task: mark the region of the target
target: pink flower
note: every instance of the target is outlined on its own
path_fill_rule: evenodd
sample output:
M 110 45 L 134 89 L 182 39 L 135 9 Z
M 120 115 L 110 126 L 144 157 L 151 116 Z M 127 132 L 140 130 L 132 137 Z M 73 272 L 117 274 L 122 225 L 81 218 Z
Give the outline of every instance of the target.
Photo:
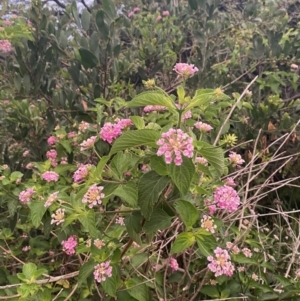
M 91 208 L 97 205 L 98 203 L 99 205 L 102 203 L 102 199 L 106 196 L 105 195 L 102 191 L 104 187 L 103 186 L 99 186 L 99 187 L 95 184 L 91 186 L 85 194 L 82 200 L 82 203 L 87 203 L 89 204 L 88 207 Z
M 174 71 L 185 79 L 189 77 L 192 77 L 194 74 L 195 73 L 199 71 L 199 69 L 192 64 L 182 63 L 177 63 L 174 67 L 173 69 Z
M 79 132 L 85 132 L 90 126 L 90 124 L 84 121 L 83 121 L 79 124 L 78 128 Z
M 232 212 L 236 211 L 238 207 L 240 204 L 240 199 L 237 193 L 232 187 L 224 185 L 224 186 L 219 187 L 215 190 L 214 195 L 214 203 L 218 208 L 228 210 L 226 211 Z
M 130 119 L 122 119 L 118 121 L 117 124 L 122 129 L 126 127 L 128 127 L 134 124 L 132 122 Z
M 162 18 L 162 16 L 160 14 L 156 19 L 157 22 L 161 20 Z
M 227 242 L 226 245 L 226 246 L 229 250 L 230 251 L 234 254 L 236 254 L 236 255 L 240 253 L 240 249 L 235 245 L 231 242 Z
M 52 149 L 48 151 L 47 150 L 46 157 L 49 159 L 55 160 L 57 157 L 57 151 L 53 149 Z
M 108 278 L 112 277 L 112 268 L 109 261 L 107 261 L 100 264 L 97 264 L 94 268 L 94 272 L 93 272 L 95 280 L 99 283 L 105 281 L 107 277 Z
M 229 158 L 230 162 L 231 163 L 233 167 L 240 165 L 241 165 L 245 162 L 242 158 L 241 155 L 238 154 L 234 152 L 230 152 Z
M 23 157 L 27 157 L 30 152 L 31 151 L 27 150 L 23 152 Z
M 232 177 L 229 177 L 224 180 L 224 185 L 234 187 L 236 186 L 236 184 L 233 179 Z
M 133 10 L 133 12 L 139 12 L 141 9 L 139 7 L 135 7 Z
M 203 215 L 203 218 L 201 220 L 201 227 L 208 231 L 208 232 L 215 233 L 215 230 L 217 227 L 214 223 L 213 219 L 209 216 L 205 215 Z
M 3 23 L 3 25 L 7 26 L 11 26 L 12 24 L 12 22 L 8 20 L 4 20 Z
M 89 172 L 93 166 L 94 165 L 88 164 L 84 165 L 80 165 L 78 169 L 75 172 L 73 176 L 73 179 L 75 183 L 80 183 L 84 181 L 88 176 L 89 174 Z
M 149 167 L 145 164 L 143 164 L 141 168 L 142 171 L 149 171 Z
M 10 52 L 12 50 L 12 46 L 10 42 L 7 40 L 0 40 L 0 51 L 6 52 Z
M 186 120 L 187 119 L 192 118 L 192 113 L 190 110 L 188 111 L 183 115 L 182 116 L 182 121 Z M 186 104 L 182 105 L 182 106 L 178 104 L 176 104 L 176 106 L 178 109 L 182 109 L 188 105 Z
M 130 18 L 134 16 L 134 12 L 132 11 L 128 13 L 128 18 Z
M 99 249 L 101 249 L 104 245 L 105 247 L 105 242 L 99 239 L 95 239 L 94 241 L 94 245 Z
M 53 145 L 57 142 L 58 142 L 58 138 L 55 136 L 50 136 L 47 140 L 48 145 L 52 146 Z
M 117 217 L 115 223 L 121 225 L 121 226 L 125 226 L 124 219 L 123 217 Z
M 32 197 L 35 192 L 33 188 L 28 188 L 25 190 L 20 192 L 19 196 L 19 200 L 23 203 L 25 203 L 25 204 L 31 201 L 32 199 Z
M 208 268 L 215 274 L 215 277 L 222 276 L 220 275 L 232 276 L 234 271 L 234 267 L 230 260 L 232 260 L 231 259 L 227 251 L 217 247 L 214 251 L 215 257 L 211 256 L 210 255 L 207 259 L 211 262 L 208 264 Z
M 65 165 L 68 164 L 68 160 L 67 157 L 62 157 L 60 163 L 61 165 Z
M 27 164 L 25 168 L 28 169 L 32 169 L 33 167 L 33 163 L 31 162 Z
M 65 241 L 65 240 L 61 242 L 63 249 L 63 250 L 67 255 L 71 255 L 75 254 L 75 248 L 78 244 L 76 236 L 73 235 L 68 238 L 69 239 Z
M 25 252 L 29 251 L 31 248 L 30 246 L 26 246 L 22 248 L 22 251 Z
M 252 253 L 250 249 L 246 248 L 244 248 L 243 247 L 242 252 L 245 256 L 246 257 L 251 258 L 252 257 Z
M 185 133 L 180 129 L 174 130 L 176 129 L 171 129 L 167 132 L 162 134 L 160 139 L 158 140 L 157 145 L 160 146 L 157 152 L 157 155 L 160 156 L 164 155 L 165 161 L 167 164 L 171 164 L 174 159 L 175 165 L 182 165 L 182 155 L 192 159 L 193 155 L 193 149 L 194 151 L 193 143 L 193 139 L 189 135 Z
M 72 138 L 76 137 L 76 134 L 73 130 L 71 133 L 70 131 L 67 135 L 68 139 L 72 139 Z
M 106 141 L 111 144 L 116 138 L 122 134 L 122 128 L 117 124 L 113 124 L 109 122 L 108 122 L 104 124 L 100 132 L 100 136 L 102 140 Z
M 195 127 L 201 131 L 202 132 L 208 132 L 212 130 L 213 128 L 208 124 L 201 122 L 196 122 L 195 125 Z
M 48 171 L 44 173 L 43 172 L 42 177 L 45 181 L 50 182 L 52 181 L 57 182 L 59 178 L 59 176 L 56 172 L 50 171 Z
M 203 157 L 196 157 L 195 160 L 195 162 L 201 164 L 205 166 L 208 166 L 208 162 L 207 159 L 206 159 Z
M 83 151 L 93 147 L 95 142 L 97 138 L 96 136 L 93 136 L 89 138 L 88 139 L 83 141 L 80 145 L 80 151 Z
M 9 100 L 4 100 L 3 103 L 4 105 L 8 105 L 9 104 Z
M 173 272 L 178 270 L 179 266 L 177 261 L 176 259 L 172 257 L 173 258 L 170 258 L 169 266 L 172 270 Z
M 163 106 L 155 105 L 149 105 L 145 107 L 144 107 L 143 111 L 149 113 L 147 112 L 158 111 L 163 111 L 167 110 L 167 108 Z
M 57 198 L 57 197 L 59 193 L 60 192 L 55 192 L 51 194 L 50 194 L 47 200 L 44 205 L 46 207 L 50 207 Z
M 162 16 L 170 16 L 170 12 L 168 11 L 163 11 L 162 14 Z

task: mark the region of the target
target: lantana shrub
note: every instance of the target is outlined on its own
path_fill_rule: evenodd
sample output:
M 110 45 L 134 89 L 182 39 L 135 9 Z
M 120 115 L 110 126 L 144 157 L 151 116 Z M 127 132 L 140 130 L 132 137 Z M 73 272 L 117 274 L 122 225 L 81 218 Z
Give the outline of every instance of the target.
M 252 229 L 248 218 L 257 214 L 248 206 L 242 187 L 242 177 L 239 172 L 245 162 L 240 155 L 227 147 L 233 140 L 231 136 L 223 136 L 219 141 L 215 141 L 220 127 L 217 120 L 206 121 L 201 118 L 203 112 L 214 103 L 216 116 L 227 113 L 223 109 L 232 105 L 232 100 L 219 89 L 197 90 L 194 96 L 187 95 L 184 86 L 186 80 L 199 70 L 195 67 L 178 65 L 173 68 L 182 78 L 183 84 L 177 88 L 177 96 L 169 95 L 154 84 L 144 83 L 149 90 L 138 95 L 129 102 L 121 102 L 122 108 L 111 114 L 104 114 L 97 124 L 82 122 L 70 128 L 58 124 L 47 140 L 48 146 L 44 162 L 30 162 L 25 166 L 32 174 L 26 181 L 22 172 L 11 172 L 9 166 L 2 166 L 0 182 L 2 195 L 6 194 L 6 199 L 17 204 L 15 223 L 9 228 L 2 229 L 0 233 L 1 270 L 1 296 L 7 296 L 12 300 L 177 300 L 231 299 L 268 300 L 267 296 L 296 296 L 299 291 L 297 281 L 288 277 L 272 277 L 275 266 L 268 261 L 272 260 L 271 251 L 264 249 L 263 241 L 271 241 L 264 229 L 258 230 Z M 182 118 L 189 111 L 189 118 Z M 133 115 L 140 109 L 141 115 Z

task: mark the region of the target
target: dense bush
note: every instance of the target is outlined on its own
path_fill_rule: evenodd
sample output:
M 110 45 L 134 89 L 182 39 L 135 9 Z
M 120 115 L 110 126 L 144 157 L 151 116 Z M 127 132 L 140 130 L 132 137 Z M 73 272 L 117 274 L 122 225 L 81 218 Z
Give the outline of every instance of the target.
M 298 49 L 299 29 L 293 14 L 282 3 L 256 1 L 244 3 L 192 0 L 185 2 L 127 4 L 117 9 L 111 0 L 79 11 L 75 2 L 65 7 L 61 16 L 36 0 L 24 15 L 0 23 L 1 68 L 0 189 L 1 226 L 0 237 L 0 300 L 226 300 L 298 300 L 299 290 L 298 248 L 299 244 L 299 223 L 296 218 L 298 202 L 298 69 Z

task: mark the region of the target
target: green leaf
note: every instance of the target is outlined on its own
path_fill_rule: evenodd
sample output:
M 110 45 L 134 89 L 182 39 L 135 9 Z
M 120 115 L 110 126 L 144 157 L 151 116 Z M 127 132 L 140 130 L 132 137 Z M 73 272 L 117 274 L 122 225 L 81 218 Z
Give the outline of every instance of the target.
M 80 28 L 80 26 L 81 26 L 78 12 L 77 5 L 77 1 L 73 0 L 75 1 L 72 1 L 71 7 L 71 11 L 77 26 Z
M 264 293 L 258 297 L 260 301 L 264 301 L 271 300 L 269 301 L 273 300 L 272 301 L 278 300 L 279 294 L 278 294 L 274 292 L 266 292 L 268 293 Z
M 197 209 L 196 209 L 194 205 L 187 201 L 181 200 L 174 202 L 174 206 L 182 221 L 183 221 L 187 228 L 189 231 L 199 218 L 199 213 Z
M 128 290 L 127 290 L 129 294 L 137 300 L 142 301 L 149 301 L 149 295 L 147 286 L 139 279 L 137 278 L 131 278 L 125 283 Z
M 222 149 L 218 147 L 215 147 L 203 142 L 201 142 L 200 146 L 202 146 L 198 151 L 200 154 L 202 156 L 213 166 L 219 176 L 223 174 L 225 166 L 224 159 L 224 153 Z
M 197 233 L 195 233 L 195 236 L 199 250 L 200 254 L 201 254 L 206 257 L 210 256 L 213 252 L 213 250 L 217 247 L 217 243 L 215 237 L 209 232 L 204 229 L 199 229 L 205 231 L 205 233 L 201 235 L 201 231 L 197 231 Z
M 195 167 L 191 159 L 189 159 L 185 157 L 183 157 L 183 161 L 181 165 L 177 166 L 174 164 L 167 165 L 168 170 L 171 178 L 174 183 L 179 190 L 182 196 L 185 196 L 189 190 L 191 182 L 195 172 Z
M 98 60 L 96 56 L 89 50 L 84 48 L 80 48 L 79 51 L 81 59 L 81 62 L 85 69 L 92 68 L 96 67 L 98 64 Z
M 249 264 L 258 265 L 258 264 L 257 260 L 250 258 L 247 257 L 242 254 L 233 254 L 232 257 L 232 261 L 242 264 Z
M 86 212 L 85 212 L 78 217 L 79 220 L 83 226 L 87 229 L 89 234 L 92 238 L 96 238 L 99 236 L 99 232 L 96 227 L 95 211 L 90 210 Z
M 86 32 L 89 28 L 90 24 L 90 18 L 91 18 L 90 14 L 86 8 L 84 8 L 82 12 L 81 19 L 82 27 Z
M 160 195 L 169 183 L 170 179 L 167 177 L 158 175 L 155 171 L 151 171 L 141 176 L 138 186 L 138 198 L 140 209 L 141 207 L 141 212 L 144 217 L 149 220 L 152 213 L 154 204 L 158 201 Z
M 130 116 L 130 118 L 133 123 L 136 127 L 138 129 L 144 129 L 145 127 L 145 123 L 143 118 L 139 116 Z
M 115 190 L 114 189 L 113 195 L 115 195 L 119 197 L 129 205 L 132 207 L 137 207 L 138 203 L 138 191 L 136 183 L 132 182 L 128 182 L 127 184 L 121 185 Z
M 18 171 L 15 171 L 11 173 L 10 177 L 10 181 L 13 182 L 20 178 L 22 178 L 23 175 L 24 174 Z
M 66 150 L 69 155 L 72 151 L 71 145 L 69 140 L 61 140 L 63 141 L 59 141 L 59 144 Z
M 24 89 L 26 92 L 27 94 L 30 90 L 30 76 L 27 74 L 25 74 L 23 78 L 23 83 Z
M 47 209 L 44 205 L 44 202 L 40 201 L 33 201 L 27 204 L 30 209 L 31 213 L 31 220 L 34 227 L 38 228 L 40 225 L 42 219 Z
M 93 180 L 98 178 L 100 181 L 102 178 L 102 172 L 106 164 L 110 158 L 109 156 L 103 156 L 100 161 L 99 161 L 95 170 L 92 175 Z
M 119 179 L 123 179 L 124 177 L 124 173 L 128 171 L 132 159 L 132 155 L 133 154 L 129 153 L 118 152 L 114 157 L 111 162 L 110 167 L 112 171 L 117 177 Z
M 160 175 L 164 176 L 169 174 L 166 163 L 165 162 L 163 158 L 163 157 L 154 155 L 156 156 L 152 156 L 150 160 L 150 164 L 153 170 Z
M 144 130 L 140 130 L 128 131 L 124 133 L 118 138 L 115 141 L 111 149 L 110 154 L 111 155 L 112 155 L 120 151 L 133 147 L 144 145 L 155 147 L 157 147 L 156 142 L 157 141 L 158 141 L 160 137 L 160 133 L 154 130 L 142 129 Z
M 37 266 L 33 263 L 27 263 L 23 265 L 22 269 L 22 273 L 25 275 L 26 279 L 30 280 L 36 271 L 37 270 Z
M 114 4 L 115 3 L 111 0 L 103 0 L 103 9 L 104 11 L 110 19 L 112 19 L 116 17 L 116 12 Z
M 104 11 L 100 10 L 99 9 L 96 15 L 96 22 L 100 35 L 102 39 L 107 40 L 109 35 L 109 29 L 107 24 L 104 19 L 105 17 Z
M 157 105 L 164 106 L 169 109 L 171 110 L 169 111 L 175 112 L 177 108 L 176 107 L 173 102 L 172 99 L 161 92 L 153 91 L 147 91 L 138 95 L 129 102 L 128 101 L 127 105 L 129 108 L 136 107 L 152 105 Z
M 104 290 L 108 295 L 112 297 L 116 297 L 117 284 L 116 277 L 116 269 L 114 269 L 114 271 L 112 273 L 112 277 L 106 278 L 106 280 L 101 282 L 101 285 Z
M 94 266 L 96 265 L 94 261 L 93 260 L 89 260 L 80 268 L 79 272 L 78 281 L 78 285 L 80 286 L 84 283 L 85 283 L 88 277 L 92 274 L 94 270 Z
M 159 208 L 155 208 L 153 212 L 149 221 L 146 221 L 144 225 L 144 231 L 149 234 L 154 233 L 158 230 L 162 230 L 167 228 L 171 225 L 172 221 L 172 217 L 168 215 L 165 211 Z
M 197 10 L 198 6 L 197 1 L 199 0 L 188 0 L 189 5 L 192 9 L 193 10 Z
M 170 253 L 172 254 L 176 253 L 180 253 L 190 247 L 195 241 L 195 237 L 193 233 L 189 232 L 182 232 L 184 233 L 180 233 L 176 238 L 171 248 Z
M 142 219 L 143 219 L 141 214 L 138 212 L 134 212 L 126 217 L 124 221 L 129 236 L 132 240 L 141 245 L 142 244 L 141 237 L 140 233 L 142 229 L 141 223 Z
M 200 291 L 201 293 L 206 295 L 212 298 L 218 298 L 220 297 L 218 289 L 216 285 L 205 285 L 207 286 L 203 286 Z

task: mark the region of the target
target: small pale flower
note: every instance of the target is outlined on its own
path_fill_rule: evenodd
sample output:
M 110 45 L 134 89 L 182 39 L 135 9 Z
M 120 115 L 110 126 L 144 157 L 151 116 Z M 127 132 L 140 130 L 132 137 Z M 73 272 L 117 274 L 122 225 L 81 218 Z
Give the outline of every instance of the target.
M 199 69 L 192 64 L 182 63 L 177 63 L 174 67 L 173 69 L 174 71 L 185 79 L 189 78 L 187 77 L 192 77 L 195 73 L 199 71 Z
M 215 225 L 214 226 L 214 222 L 213 220 L 210 216 L 204 215 L 202 219 L 201 220 L 201 227 L 208 231 L 208 232 L 215 233 L 215 229 L 218 227 Z
M 254 281 L 258 281 L 259 278 L 258 275 L 257 276 L 254 272 L 251 276 L 251 277 Z
M 243 247 L 242 252 L 247 258 L 251 258 L 252 257 L 252 253 L 250 249 L 246 248 L 244 248 Z
M 23 152 L 23 157 L 27 157 L 29 155 L 30 151 L 28 150 L 27 150 Z
M 95 239 L 94 241 L 94 245 L 99 249 L 101 249 L 104 245 L 105 247 L 105 242 L 99 239 Z
M 173 258 L 170 258 L 169 266 L 172 270 L 173 272 L 178 270 L 179 266 L 177 261 L 176 259 L 172 257 Z
M 94 272 L 93 272 L 95 280 L 99 283 L 100 283 L 106 280 L 106 278 L 108 278 L 112 277 L 112 268 L 109 261 L 107 261 L 100 264 L 97 264 L 94 268 Z
M 132 11 L 128 13 L 128 18 L 130 18 L 134 16 L 134 12 Z
M 133 10 L 134 13 L 135 11 L 135 13 L 140 11 L 141 9 L 139 7 L 135 7 Z
M 203 157 L 196 157 L 195 160 L 195 162 L 201 164 L 205 166 L 208 166 L 208 162 L 207 159 L 206 159 Z
M 121 226 L 125 226 L 124 219 L 123 217 L 117 217 L 115 223 L 121 225 Z
M 161 20 L 162 18 L 162 16 L 160 14 L 156 19 L 157 22 Z
M 256 247 L 252 250 L 257 253 L 260 252 L 259 248 L 256 248 Z
M 214 128 L 209 125 L 209 124 L 201 122 L 196 122 L 195 125 L 195 127 L 201 131 L 201 132 L 205 132 L 205 133 L 210 131 Z
M 26 246 L 22 248 L 23 253 L 24 252 L 28 252 L 31 248 L 30 246 Z
M 56 200 L 59 193 L 60 192 L 55 192 L 51 194 L 50 194 L 47 200 L 44 205 L 46 208 L 51 206 L 55 200 Z
M 88 123 L 83 121 L 79 124 L 78 128 L 79 132 L 83 132 L 82 133 L 86 131 L 88 128 L 89 130 L 90 124 Z
M 165 16 L 170 16 L 170 12 L 168 11 L 163 11 L 162 14 L 162 16 L 167 17 Z
M 237 271 L 238 270 L 240 272 L 244 272 L 245 271 L 245 267 L 238 267 Z
M 229 160 L 233 167 L 240 165 L 241 165 L 245 162 L 242 158 L 241 155 L 238 154 L 234 152 L 231 152 L 229 156 Z
M 160 156 L 164 155 L 165 161 L 167 164 L 171 164 L 173 160 L 176 165 L 181 165 L 183 161 L 182 159 L 182 155 L 189 158 L 193 158 L 193 152 L 194 148 L 193 143 L 193 139 L 189 135 L 185 133 L 180 129 L 171 129 L 167 132 L 161 134 L 162 138 L 158 140 L 157 145 L 160 146 L 157 152 L 157 155 Z
M 87 203 L 89 208 L 91 208 L 97 205 L 98 203 L 99 205 L 102 203 L 102 199 L 106 196 L 105 195 L 102 191 L 104 187 L 102 186 L 98 186 L 95 184 L 89 188 L 87 192 L 84 196 L 82 200 L 83 203 Z
M 168 109 L 164 106 L 156 105 L 147 105 L 149 106 L 145 106 L 143 110 L 143 111 L 147 113 L 155 111 L 165 111 Z
M 74 183 L 80 183 L 86 180 L 89 175 L 89 173 L 93 165 L 89 164 L 83 165 L 83 164 L 78 167 L 78 168 L 75 172 L 73 176 Z
M 56 210 L 57 211 L 50 216 L 52 217 L 51 224 L 55 224 L 58 225 L 64 222 L 65 210 L 66 209 L 62 209 L 60 208 Z
M 97 138 L 96 136 L 93 136 L 89 138 L 88 139 L 83 141 L 80 145 L 80 151 L 83 151 L 88 149 L 93 148 L 94 145 Z
M 226 246 L 229 250 L 230 251 L 234 254 L 236 255 L 240 253 L 240 250 L 237 246 L 230 242 L 228 242 L 227 241 Z
M 232 177 L 229 177 L 224 180 L 224 185 L 232 187 L 235 187 L 236 185 L 236 184 L 233 179 Z

